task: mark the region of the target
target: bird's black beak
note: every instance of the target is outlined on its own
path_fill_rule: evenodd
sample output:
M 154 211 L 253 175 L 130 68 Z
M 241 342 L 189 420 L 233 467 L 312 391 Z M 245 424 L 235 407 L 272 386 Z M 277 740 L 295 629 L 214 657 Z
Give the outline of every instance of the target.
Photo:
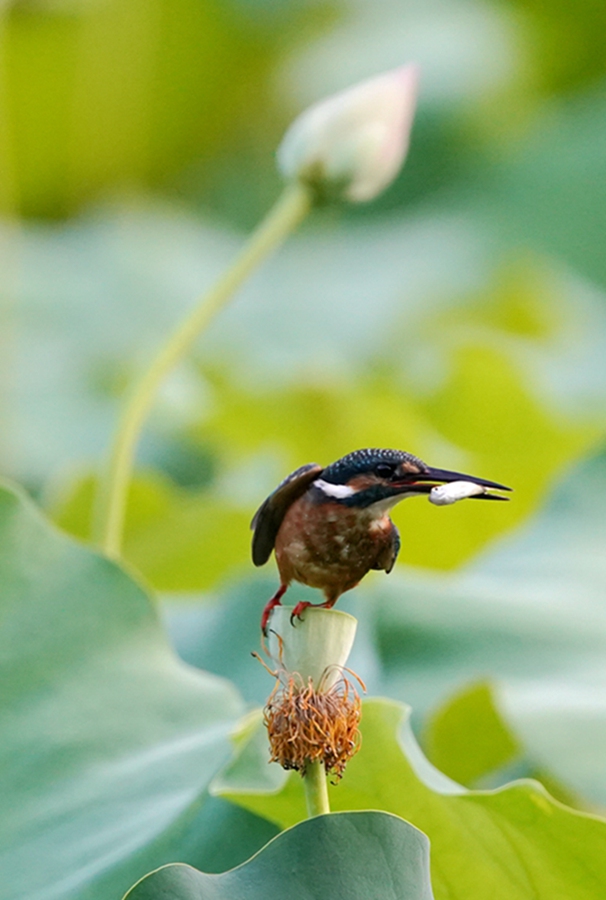
M 402 493 L 406 492 L 424 494 L 429 494 L 433 487 L 440 485 L 459 481 L 470 482 L 480 485 L 486 488 L 501 491 L 511 491 L 512 489 L 500 483 L 459 472 L 428 467 L 426 471 L 414 474 L 409 472 L 403 473 L 401 480 L 396 476 L 392 485 L 398 487 Z M 468 499 L 503 500 L 510 499 L 497 494 L 482 493 Z

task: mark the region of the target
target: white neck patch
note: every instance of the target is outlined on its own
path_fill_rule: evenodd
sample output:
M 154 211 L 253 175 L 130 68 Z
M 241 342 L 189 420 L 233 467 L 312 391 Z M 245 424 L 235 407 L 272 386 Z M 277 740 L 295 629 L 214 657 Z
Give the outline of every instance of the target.
M 321 491 L 325 496 L 337 499 L 342 499 L 351 496 L 356 493 L 355 489 L 347 485 L 330 483 L 321 479 L 316 479 L 312 484 Z
M 401 501 L 407 498 L 412 497 L 419 496 L 419 494 L 413 491 L 408 493 L 401 493 L 391 497 L 386 498 L 370 505 L 368 508 L 374 515 L 382 517 Z

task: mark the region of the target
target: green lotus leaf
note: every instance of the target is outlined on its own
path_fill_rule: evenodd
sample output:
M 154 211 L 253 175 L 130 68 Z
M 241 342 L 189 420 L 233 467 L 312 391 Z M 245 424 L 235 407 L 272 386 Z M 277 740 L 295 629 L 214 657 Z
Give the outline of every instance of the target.
M 406 723 L 406 710 L 400 705 L 388 700 L 368 700 L 363 706 L 361 751 L 351 761 L 340 784 L 329 788 L 332 810 L 379 809 L 403 817 L 427 834 L 432 846 L 431 871 L 436 900 L 463 898 L 470 900 L 526 900 L 537 897 L 564 900 L 597 900 L 606 882 L 606 821 L 571 809 L 553 799 L 540 784 L 528 780 L 515 782 L 500 790 L 470 792 L 434 769 L 422 754 Z M 250 750 L 240 746 L 238 759 L 219 777 L 212 789 L 285 828 L 306 816 L 301 780 L 295 773 L 279 773 L 270 785 L 265 777 L 265 794 L 259 791 L 259 774 L 255 772 L 254 759 L 262 769 L 262 736 L 250 737 Z
M 62 534 L 46 522 L 23 494 L 0 488 L 0 656 L 2 695 L 0 710 L 0 791 L 3 809 L 0 825 L 1 896 L 16 900 L 97 900 L 119 896 L 147 870 L 177 858 L 215 871 L 241 863 L 276 833 L 274 826 L 221 800 L 209 798 L 206 789 L 212 776 L 231 754 L 229 736 L 243 709 L 242 701 L 229 681 L 192 669 L 174 657 L 150 598 L 120 567 Z
M 500 707 L 498 693 L 494 685 L 484 682 L 475 682 L 456 692 L 431 713 L 423 731 L 423 745 L 430 761 L 445 774 L 468 787 L 496 787 L 515 777 L 528 776 L 540 781 L 553 797 L 572 807 L 586 808 L 584 799 L 573 792 L 549 771 L 532 758 L 506 720 Z
M 184 865 L 170 865 L 151 873 L 130 890 L 124 900 L 225 900 L 281 900 L 289 896 L 317 900 L 345 897 L 349 900 L 367 900 L 371 897 L 379 897 L 383 900 L 432 900 L 429 872 L 429 843 L 425 835 L 397 817 L 378 812 L 355 812 L 319 816 L 301 823 L 278 836 L 249 861 L 235 869 L 220 875 L 209 875 Z
M 431 714 L 424 733 L 424 745 L 428 756 L 436 767 L 459 783 L 469 786 L 483 777 L 512 762 L 522 752 L 519 743 L 505 724 L 500 713 L 496 707 L 491 686 L 483 681 L 469 686 L 459 691 Z

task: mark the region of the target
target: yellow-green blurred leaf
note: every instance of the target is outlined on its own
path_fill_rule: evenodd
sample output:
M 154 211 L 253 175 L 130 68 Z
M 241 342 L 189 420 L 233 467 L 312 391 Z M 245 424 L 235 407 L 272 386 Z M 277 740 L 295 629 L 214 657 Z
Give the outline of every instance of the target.
M 426 725 L 424 745 L 429 759 L 439 769 L 456 781 L 467 786 L 472 786 L 478 779 L 511 762 L 520 751 L 520 746 L 506 726 L 495 705 L 491 688 L 486 682 L 480 682 L 464 688 L 435 711 Z
M 9 116 L 7 126 L 12 138 L 10 152 L 16 181 L 13 192 L 18 206 L 25 214 L 58 216 L 78 209 L 82 203 L 119 187 L 147 187 L 164 181 L 191 161 L 211 158 L 247 116 L 263 113 L 263 83 L 271 54 L 261 32 L 252 36 L 237 17 L 236 10 L 218 0 L 105 0 L 64 6 L 32 3 L 13 3 L 2 34 Z
M 251 517 L 247 511 L 236 508 L 207 492 L 188 492 L 175 487 L 158 473 L 136 477 L 131 487 L 125 533 L 124 558 L 138 569 L 158 590 L 177 591 L 205 590 L 215 585 L 228 572 L 249 559 L 249 525 Z M 54 518 L 58 525 L 71 533 L 84 539 L 89 538 L 95 480 L 89 475 L 78 480 L 54 507 Z

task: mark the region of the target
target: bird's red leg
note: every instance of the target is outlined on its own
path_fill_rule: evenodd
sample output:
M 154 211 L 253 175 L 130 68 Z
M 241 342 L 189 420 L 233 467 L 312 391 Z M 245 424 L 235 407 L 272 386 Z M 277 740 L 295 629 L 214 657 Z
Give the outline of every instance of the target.
M 266 638 L 268 634 L 268 623 L 272 611 L 277 605 L 281 605 L 281 599 L 287 589 L 288 585 L 286 584 L 281 584 L 275 595 L 268 601 L 263 611 L 261 619 L 261 629 Z

